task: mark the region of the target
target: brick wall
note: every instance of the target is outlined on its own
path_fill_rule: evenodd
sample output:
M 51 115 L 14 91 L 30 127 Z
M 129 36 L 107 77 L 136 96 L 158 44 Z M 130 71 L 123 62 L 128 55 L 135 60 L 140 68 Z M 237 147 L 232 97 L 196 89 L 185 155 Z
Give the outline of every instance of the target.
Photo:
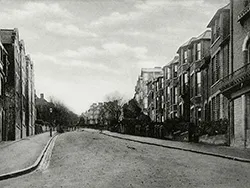
M 233 146 L 238 147 L 244 147 L 244 127 L 242 115 L 243 114 L 242 105 L 242 99 L 241 97 L 234 99 L 234 141 Z

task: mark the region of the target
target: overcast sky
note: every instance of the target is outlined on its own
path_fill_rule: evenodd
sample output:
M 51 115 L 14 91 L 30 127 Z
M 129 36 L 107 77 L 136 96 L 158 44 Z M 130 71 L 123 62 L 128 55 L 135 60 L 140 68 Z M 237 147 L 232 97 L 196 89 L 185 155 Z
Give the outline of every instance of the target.
M 0 0 L 0 28 L 19 28 L 20 38 L 25 40 L 26 53 L 30 54 L 35 66 L 35 83 L 37 94 L 44 93 L 46 97 L 53 96 L 62 101 L 74 111 L 79 114 L 87 110 L 92 102 L 104 101 L 104 96 L 115 91 L 119 92 L 129 99 L 133 97 L 135 84 L 141 68 L 163 66 L 174 57 L 179 46 L 193 36 L 197 36 L 205 30 L 208 23 L 218 8 L 227 4 L 229 0 L 80 0 L 76 1 L 72 0 L 44 1 Z

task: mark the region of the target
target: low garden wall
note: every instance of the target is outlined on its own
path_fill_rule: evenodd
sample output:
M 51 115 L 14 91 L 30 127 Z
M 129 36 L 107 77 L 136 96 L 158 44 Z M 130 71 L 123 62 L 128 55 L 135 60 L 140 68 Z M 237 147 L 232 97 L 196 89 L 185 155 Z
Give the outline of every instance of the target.
M 218 135 L 212 136 L 204 135 L 199 137 L 199 142 L 202 143 L 217 145 L 226 145 L 227 143 L 227 139 L 226 134 L 221 134 L 223 135 Z

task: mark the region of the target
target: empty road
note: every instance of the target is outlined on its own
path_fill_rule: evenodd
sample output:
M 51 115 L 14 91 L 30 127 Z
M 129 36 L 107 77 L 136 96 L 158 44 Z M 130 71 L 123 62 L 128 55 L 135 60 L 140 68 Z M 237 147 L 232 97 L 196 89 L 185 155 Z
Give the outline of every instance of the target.
M 131 188 L 146 187 L 150 188 L 165 187 L 182 187 L 217 188 L 242 187 L 250 188 L 250 164 L 204 155 L 143 144 L 118 139 L 103 135 L 96 131 L 84 130 L 86 131 L 70 132 L 59 135 L 54 146 L 49 164 L 29 174 L 8 180 L 0 181 L 0 187 L 13 188 L 42 188 L 51 187 L 55 188 L 60 187 L 79 188 L 83 187 L 88 188 Z

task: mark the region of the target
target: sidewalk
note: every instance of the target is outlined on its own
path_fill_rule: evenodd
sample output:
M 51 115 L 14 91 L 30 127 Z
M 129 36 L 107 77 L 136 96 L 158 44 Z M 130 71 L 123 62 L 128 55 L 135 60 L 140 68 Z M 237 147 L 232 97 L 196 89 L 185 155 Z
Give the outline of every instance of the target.
M 136 142 L 153 145 L 158 146 L 175 149 L 186 151 L 188 151 L 196 153 L 208 155 L 225 158 L 238 161 L 250 163 L 250 149 L 243 149 L 224 146 L 220 146 L 210 145 L 198 143 L 183 142 L 164 140 L 154 138 L 146 137 L 142 137 L 123 134 L 116 133 L 107 131 L 103 131 L 103 134 L 114 137 Z
M 50 138 L 49 132 L 47 132 L 29 137 L 19 140 L 16 141 L 0 142 L 0 175 L 3 174 L 8 173 L 26 168 L 34 164 L 37 159 L 40 155 Z

